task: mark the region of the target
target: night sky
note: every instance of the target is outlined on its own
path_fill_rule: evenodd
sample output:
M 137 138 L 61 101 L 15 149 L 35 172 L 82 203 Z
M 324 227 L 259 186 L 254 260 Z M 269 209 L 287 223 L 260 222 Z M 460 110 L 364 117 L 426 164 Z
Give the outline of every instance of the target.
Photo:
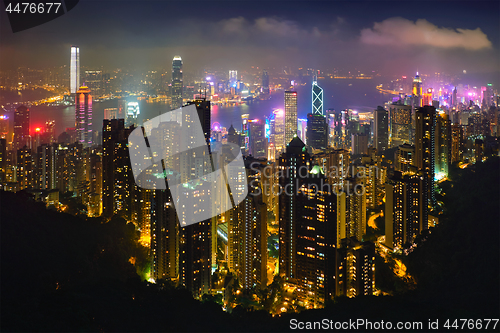
M 396 74 L 403 71 L 446 71 L 452 74 L 463 71 L 485 73 L 499 71 L 500 23 L 500 1 L 404 1 L 400 2 L 384 1 L 357 2 L 353 1 L 202 1 L 96 1 L 82 0 L 72 11 L 53 21 L 34 28 L 13 34 L 4 11 L 0 14 L 1 49 L 0 68 L 4 70 L 22 65 L 34 68 L 63 65 L 69 63 L 69 46 L 80 45 L 82 66 L 111 68 L 128 66 L 139 69 L 169 68 L 173 55 L 181 55 L 187 71 L 206 67 L 231 66 L 236 68 L 255 66 L 265 67 L 300 66 L 327 69 L 342 67 L 357 68 L 364 71 L 377 70 Z

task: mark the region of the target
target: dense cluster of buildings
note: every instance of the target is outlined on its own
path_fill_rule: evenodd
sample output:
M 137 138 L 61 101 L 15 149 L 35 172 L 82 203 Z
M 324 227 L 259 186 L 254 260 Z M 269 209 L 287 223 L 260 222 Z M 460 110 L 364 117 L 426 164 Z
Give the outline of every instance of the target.
M 211 101 L 204 98 L 185 100 L 181 57 L 173 58 L 171 80 L 171 104 L 173 110 L 187 104 L 195 104 L 208 148 L 215 142 L 227 142 L 239 146 L 244 156 L 245 172 L 228 171 L 227 176 L 248 185 L 248 197 L 229 210 L 193 225 L 181 226 L 182 214 L 175 210 L 169 189 L 144 189 L 134 181 L 129 153 L 128 135 L 137 127 L 138 106 L 133 103 L 106 110 L 100 137 L 92 134 L 92 81 L 80 86 L 79 48 L 71 48 L 70 87 L 75 103 L 75 127 L 56 137 L 53 121 L 47 122 L 44 132 L 30 128 L 30 109 L 23 105 L 16 107 L 12 130 L 4 116 L 0 117 L 0 180 L 3 191 L 29 191 L 38 199 L 62 211 L 68 208 L 60 203 L 60 196 L 70 193 L 82 204 L 81 213 L 107 220 L 117 215 L 136 225 L 142 244 L 151 250 L 151 280 L 168 279 L 186 287 L 198 298 L 207 293 L 225 292 L 231 284 L 241 289 L 266 288 L 275 272 L 284 278 L 286 290 L 298 304 L 308 308 L 321 307 L 335 296 L 373 295 L 375 288 L 375 244 L 364 239 L 367 232 L 367 212 L 385 207 L 385 238 L 378 244 L 389 251 L 404 251 L 412 247 L 417 237 L 433 226 L 431 214 L 438 205 L 435 194 L 436 183 L 447 177 L 451 165 L 481 162 L 488 154 L 498 153 L 498 96 L 489 85 L 484 91 L 481 105 L 459 99 L 455 88 L 449 96 L 450 101 L 443 105 L 444 94 L 423 93 L 422 79 L 416 75 L 410 94 L 403 93 L 391 102 L 377 108 L 366 118 L 354 111 L 325 109 L 322 90 L 315 72 L 313 76 L 311 109 L 304 122 L 297 117 L 298 92 L 291 90 L 284 92 L 284 108 L 273 110 L 267 119 L 251 119 L 249 115 L 243 116 L 241 129 L 213 127 L 210 120 Z M 155 152 L 161 156 L 174 156 L 176 139 L 184 132 L 174 123 L 155 128 L 157 137 L 166 138 L 157 146 L 171 153 Z M 227 196 L 209 192 L 201 181 L 187 186 L 183 194 L 199 201 L 220 204 Z M 162 159 L 163 168 L 181 168 L 180 180 L 198 179 L 205 170 L 182 169 L 182 159 Z M 279 247 L 276 270 L 270 264 L 268 237 L 276 227 Z M 228 86 L 220 89 L 230 94 L 241 88 L 237 72 L 229 71 Z M 211 154 L 215 166 L 223 166 L 231 156 L 223 151 Z M 262 74 L 262 93 L 269 94 L 269 75 L 265 70 Z

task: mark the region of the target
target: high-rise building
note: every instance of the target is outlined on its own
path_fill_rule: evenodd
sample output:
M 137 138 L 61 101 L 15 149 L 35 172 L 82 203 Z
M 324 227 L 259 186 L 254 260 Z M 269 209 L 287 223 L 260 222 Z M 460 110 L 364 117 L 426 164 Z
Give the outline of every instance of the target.
M 458 125 L 452 125 L 451 128 L 451 163 L 454 163 L 459 162 L 462 160 L 463 148 L 463 128 L 462 126 L 457 124 Z
M 374 113 L 374 145 L 379 153 L 389 148 L 388 143 L 388 112 L 382 106 L 378 106 Z
M 44 144 L 37 147 L 37 151 L 35 167 L 35 178 L 34 187 L 38 189 L 50 190 L 57 188 L 57 175 L 56 160 L 58 156 L 58 152 L 57 145 L 49 144 Z
M 416 75 L 413 80 L 412 92 L 413 98 L 413 104 L 414 108 L 422 107 L 422 101 L 423 103 L 422 94 L 422 80 L 419 76 L 417 71 Z
M 55 121 L 53 120 L 49 120 L 51 121 L 46 121 L 45 126 L 45 135 L 44 143 L 50 143 L 48 144 L 56 143 L 55 128 Z
M 449 166 L 451 162 L 451 123 L 447 114 L 442 111 L 436 114 L 435 144 L 435 176 L 438 180 L 448 176 L 449 170 Z
M 368 153 L 368 136 L 365 134 L 356 133 L 351 135 L 351 152 L 353 155 L 366 154 Z
M 77 136 L 77 140 L 85 147 L 92 146 L 92 97 L 90 93 L 90 89 L 86 86 L 82 86 L 76 93 L 75 98 L 75 125 Z
M 71 46 L 70 68 L 70 92 L 71 94 L 75 94 L 79 88 L 80 86 L 80 62 L 79 47 L 75 46 Z
M 268 94 L 270 93 L 269 84 L 269 75 L 267 71 L 265 70 L 263 70 L 262 79 L 262 93 L 264 94 Z
M 26 146 L 29 148 L 31 146 L 30 141 L 31 143 L 30 130 L 30 110 L 26 106 L 22 105 L 15 109 L 14 118 L 14 139 L 13 144 L 14 152 Z
M 271 141 L 274 145 L 276 153 L 280 153 L 284 151 L 286 146 L 285 141 L 285 122 L 286 120 L 285 113 L 282 109 L 278 109 L 273 111 L 273 117 L 271 120 Z
M 325 116 L 318 113 L 314 114 L 310 112 L 307 116 L 307 145 L 315 149 L 326 149 L 328 145 L 328 128 Z
M 410 144 L 410 135 L 412 124 L 411 113 L 412 109 L 410 105 L 397 104 L 393 104 L 389 106 L 389 128 L 390 136 L 389 134 L 390 148 L 394 147 L 405 144 L 405 143 Z
M 265 123 L 260 120 L 256 119 L 254 120 L 249 120 L 248 128 L 249 132 L 250 146 L 249 152 L 253 157 L 258 158 L 262 157 L 267 158 L 267 139 L 265 136 Z
M 85 73 L 83 84 L 88 87 L 91 90 L 94 97 L 98 97 L 102 95 L 103 93 L 103 80 L 102 71 L 100 70 L 86 70 Z
M 371 242 L 361 242 L 353 238 L 346 238 L 341 241 L 341 245 L 337 252 L 336 287 L 336 295 L 341 296 L 354 297 L 363 295 L 368 296 L 373 294 L 375 283 L 375 245 Z
M 298 204 L 297 200 L 298 190 L 307 179 L 303 177 L 309 169 L 311 162 L 311 158 L 307 151 L 303 142 L 296 136 L 287 146 L 285 152 L 280 155 L 279 162 L 279 168 L 283 175 L 279 180 L 279 184 L 282 191 L 279 197 L 279 273 L 287 279 L 296 279 L 297 275 L 297 252 Z
M 434 191 L 435 175 L 435 139 L 436 117 L 436 111 L 434 107 L 430 106 L 424 106 L 426 107 L 419 108 L 415 115 L 416 119 L 415 142 L 415 164 L 418 169 L 422 171 L 427 179 L 427 191 L 430 205 L 434 207 L 436 203 Z
M 427 183 L 427 179 L 422 172 L 404 174 L 396 171 L 393 176 L 389 177 L 386 185 L 385 214 L 385 226 L 386 238 L 385 245 L 390 248 L 402 250 L 406 246 L 411 245 L 417 236 L 424 230 L 428 228 L 427 191 L 426 192 Z
M 124 119 L 113 119 L 111 120 L 103 119 L 102 142 L 103 149 L 102 162 L 102 191 L 103 215 L 108 218 L 116 214 L 121 216 L 130 221 L 131 219 L 131 210 L 135 184 L 130 163 L 128 148 L 128 136 L 133 128 L 125 128 L 124 123 Z
M 285 91 L 285 121 L 284 142 L 285 148 L 297 134 L 297 92 L 293 91 Z
M 314 75 L 314 77 L 312 85 L 312 114 L 315 115 L 319 115 L 324 116 L 323 107 L 323 90 L 317 83 L 317 75 Z
M 415 164 L 415 147 L 409 144 L 405 144 L 398 147 L 395 153 L 394 164 L 394 170 L 402 173 L 404 174 L 416 171 Z
M 304 183 L 298 190 L 296 216 L 297 220 L 295 237 L 296 247 L 296 282 L 299 301 L 307 308 L 323 307 L 326 301 L 331 300 L 335 293 L 336 233 L 336 199 L 335 194 L 331 193 L 328 188 L 323 185 L 328 183 L 320 166 L 315 165 L 307 175 Z
M 171 87 L 172 109 L 174 110 L 182 107 L 183 101 L 183 77 L 182 68 L 183 64 L 182 60 L 180 56 L 174 56 L 172 64 L 172 76 Z
M 30 149 L 26 147 L 23 147 L 17 150 L 17 167 L 16 172 L 17 170 L 18 189 L 20 190 L 33 188 L 33 184 L 35 176 L 34 173 L 34 157 Z

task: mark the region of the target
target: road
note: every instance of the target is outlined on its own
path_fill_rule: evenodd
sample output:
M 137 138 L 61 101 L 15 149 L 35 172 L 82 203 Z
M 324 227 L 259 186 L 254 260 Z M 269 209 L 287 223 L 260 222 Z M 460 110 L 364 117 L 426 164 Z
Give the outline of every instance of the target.
M 383 216 L 383 211 L 380 211 L 379 213 L 371 215 L 369 218 L 367 223 L 368 225 L 369 226 L 374 229 L 378 229 L 375 223 L 375 219 L 379 217 L 379 216 Z

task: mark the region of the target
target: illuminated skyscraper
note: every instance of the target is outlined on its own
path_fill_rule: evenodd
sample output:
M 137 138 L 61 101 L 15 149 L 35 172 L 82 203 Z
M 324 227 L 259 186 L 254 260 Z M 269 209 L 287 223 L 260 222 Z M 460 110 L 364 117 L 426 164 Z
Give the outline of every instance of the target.
M 285 129 L 284 134 L 285 132 L 284 140 L 285 138 L 284 146 L 285 144 L 285 148 L 297 134 L 297 92 L 293 91 L 285 91 Z
M 314 75 L 314 77 L 312 85 L 312 114 L 315 115 L 324 115 L 323 108 L 323 90 L 317 83 L 317 75 Z
M 77 136 L 77 140 L 85 147 L 92 145 L 92 97 L 90 93 L 90 89 L 86 86 L 82 86 L 77 92 L 75 96 L 75 125 Z
M 427 180 L 422 172 L 404 174 L 396 171 L 393 176 L 389 177 L 386 184 L 385 214 L 385 220 L 386 240 L 385 245 L 390 248 L 397 248 L 401 250 L 404 246 L 411 244 L 418 235 L 424 230 L 428 228 L 427 189 Z
M 85 73 L 84 83 L 92 92 L 94 96 L 98 97 L 102 95 L 103 93 L 103 82 L 102 71 L 100 70 L 86 70 Z
M 271 143 L 274 143 L 276 153 L 283 152 L 286 146 L 285 143 L 285 113 L 282 109 L 278 109 L 273 111 L 273 117 L 271 120 Z
M 264 94 L 268 94 L 270 93 L 269 84 L 269 75 L 267 71 L 265 70 L 264 69 L 262 76 L 262 93 Z
M 415 147 L 409 144 L 405 144 L 398 147 L 395 153 L 394 164 L 394 170 L 402 173 L 404 174 L 416 171 L 415 164 Z
M 249 129 L 250 149 L 250 153 L 253 157 L 258 158 L 262 157 L 267 158 L 267 139 L 265 136 L 265 123 L 262 121 L 257 119 L 255 120 L 249 120 Z
M 70 92 L 71 94 L 75 94 L 79 88 L 80 86 L 80 66 L 79 51 L 79 47 L 75 46 L 71 47 L 70 70 Z
M 307 151 L 303 142 L 296 136 L 287 146 L 285 152 L 280 155 L 279 162 L 279 168 L 283 175 L 279 179 L 279 183 L 281 190 L 279 197 L 279 273 L 287 279 L 297 279 L 297 239 L 298 219 L 297 210 L 299 206 L 297 200 L 298 190 L 306 179 L 302 176 L 309 170 L 311 162 L 311 158 Z
M 33 187 L 35 177 L 34 170 L 34 157 L 30 149 L 26 147 L 22 147 L 17 150 L 17 167 L 16 172 L 17 170 L 18 189 L 21 190 L 28 188 L 28 189 Z
M 436 114 L 435 144 L 435 173 L 437 180 L 448 176 L 450 162 L 451 156 L 451 123 L 447 114 L 442 111 Z
M 174 110 L 182 107 L 183 101 L 183 77 L 182 68 L 183 64 L 182 60 L 180 56 L 176 56 L 173 58 L 172 67 L 171 95 L 172 101 L 172 109 Z
M 326 118 L 322 114 L 316 113 L 316 114 L 310 112 L 307 116 L 307 146 L 311 147 L 315 149 L 326 149 L 328 145 L 328 127 L 326 122 Z
M 463 148 L 463 127 L 460 125 L 452 125 L 451 128 L 451 163 L 459 162 L 462 160 Z
M 383 151 L 388 149 L 388 112 L 382 106 L 378 106 L 374 113 L 374 145 L 379 153 Z
M 103 149 L 102 164 L 102 170 L 103 174 L 102 187 L 103 216 L 110 217 L 116 213 L 130 221 L 131 214 L 132 200 L 134 195 L 133 190 L 135 184 L 131 168 L 128 150 L 128 136 L 134 128 L 125 128 L 124 123 L 124 119 L 115 119 L 109 120 L 103 119 L 102 142 Z
M 410 144 L 410 133 L 412 125 L 411 120 L 411 109 L 412 109 L 410 105 L 397 104 L 389 105 L 389 129 L 390 133 L 389 138 L 391 148 L 404 144 Z
M 14 118 L 14 134 L 13 147 L 15 151 L 24 147 L 25 146 L 30 147 L 30 143 L 31 139 L 30 134 L 30 110 L 26 106 L 22 105 L 15 109 Z
M 429 197 L 429 202 L 433 207 L 436 203 L 434 191 L 435 163 L 435 139 L 436 117 L 436 111 L 434 107 L 426 106 L 418 109 L 416 113 L 415 147 L 415 164 L 419 170 L 423 172 L 427 182 L 426 186 Z
M 422 81 L 417 72 L 417 73 L 413 80 L 412 93 L 414 100 L 414 108 L 421 107 L 422 107 Z

